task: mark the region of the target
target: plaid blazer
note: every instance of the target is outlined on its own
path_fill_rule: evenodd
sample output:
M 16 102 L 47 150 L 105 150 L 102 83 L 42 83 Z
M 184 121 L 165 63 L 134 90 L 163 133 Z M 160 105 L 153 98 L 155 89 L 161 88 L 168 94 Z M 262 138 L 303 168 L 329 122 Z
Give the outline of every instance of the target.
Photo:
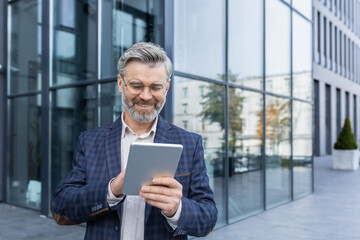
M 51 203 L 51 211 L 56 222 L 61 225 L 86 223 L 86 230 L 85 239 L 107 239 L 116 240 L 120 239 L 121 219 L 121 203 L 111 208 L 107 205 L 107 188 L 109 181 L 121 172 L 121 137 L 122 123 L 119 119 L 112 124 L 92 130 L 81 133 L 73 162 L 72 168 L 53 195 Z M 146 204 L 144 236 L 144 240 L 181 239 L 187 239 L 187 235 L 198 236 L 205 236 L 214 228 L 217 218 L 217 211 L 206 170 L 201 136 L 186 131 L 170 124 L 159 116 L 154 142 L 161 143 L 174 143 L 183 145 L 183 150 L 175 176 L 175 179 L 181 183 L 183 187 L 182 210 L 178 226 L 175 230 L 170 227 L 158 208 Z

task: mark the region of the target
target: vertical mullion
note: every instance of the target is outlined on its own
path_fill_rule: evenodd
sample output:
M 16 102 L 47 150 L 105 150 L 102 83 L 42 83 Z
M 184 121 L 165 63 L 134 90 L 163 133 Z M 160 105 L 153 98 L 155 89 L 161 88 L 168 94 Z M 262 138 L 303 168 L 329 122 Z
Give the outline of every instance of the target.
M 101 109 L 100 108 L 101 104 L 101 100 L 100 96 L 101 92 L 101 83 L 100 85 L 99 81 L 101 78 L 101 67 L 102 43 L 101 39 L 102 31 L 102 0 L 98 0 L 97 17 L 97 83 L 96 106 L 96 111 L 97 117 L 95 118 L 97 122 L 96 126 L 100 126 L 101 124 L 101 118 L 100 120 L 101 115 L 100 113 Z
M 226 198 L 225 205 L 225 209 L 226 223 L 229 224 L 229 170 L 230 172 L 229 165 L 230 167 L 229 158 L 229 143 L 228 139 L 229 135 L 229 92 L 228 69 L 228 39 L 229 33 L 228 35 L 229 21 L 229 13 L 228 9 L 229 5 L 229 0 L 226 0 L 225 3 L 225 80 L 226 84 L 225 101 L 225 112 L 224 110 L 225 118 L 225 160 L 226 158 L 225 165 L 225 194 Z
M 5 0 L 1 2 L 0 10 L 2 18 L 0 21 L 2 21 L 2 26 L 0 26 L 0 36 L 3 36 L 0 40 L 0 52 L 2 53 L 0 56 L 0 64 L 2 64 L 0 71 L 0 133 L 0 156 L 2 160 L 0 160 L 0 181 L 3 183 L 0 187 L 0 201 L 6 201 L 6 190 L 7 184 L 5 184 L 7 179 L 7 111 L 7 79 L 6 75 L 7 57 L 8 57 L 7 52 L 7 29 L 7 17 L 8 2 Z
M 293 12 L 291 7 L 290 10 L 290 120 L 290 170 L 290 186 L 291 200 L 294 200 L 294 182 L 293 165 L 294 167 L 293 160 L 293 50 Z
M 266 96 L 265 92 L 266 88 L 265 84 L 266 66 L 266 59 L 265 61 L 266 53 L 266 0 L 263 0 L 263 52 L 263 79 L 262 77 L 263 83 L 263 110 L 262 117 L 263 121 L 262 125 L 263 129 L 263 134 L 262 139 L 263 137 L 262 144 L 262 148 L 261 153 L 262 151 L 262 156 L 263 182 L 263 209 L 265 210 L 267 209 L 266 200 L 266 158 L 265 154 L 266 136 L 265 129 L 266 131 Z
M 50 33 L 49 29 L 53 26 L 50 26 L 50 15 L 53 9 L 51 9 L 49 1 L 42 1 L 42 25 L 41 46 L 42 50 L 41 63 L 42 81 L 41 94 L 41 104 L 42 102 L 41 111 L 41 213 L 48 216 L 49 210 L 49 198 L 50 194 L 49 185 L 49 166 L 50 162 L 49 153 L 49 78 L 50 74 L 49 69 L 50 64 L 49 61 L 51 57 L 49 49 L 50 43 Z
M 163 13 L 165 21 L 163 32 L 164 31 L 163 37 L 164 35 L 163 43 L 164 41 L 164 49 L 171 60 L 173 64 L 173 69 L 175 65 L 174 56 L 174 43 L 175 45 L 174 38 L 174 1 L 169 1 L 163 0 L 164 7 L 164 11 Z M 173 122 L 173 109 L 172 107 L 173 105 L 174 87 L 170 87 L 170 91 L 168 91 L 166 99 L 167 104 L 165 104 L 163 113 L 163 117 L 169 122 Z M 171 77 L 174 78 L 174 72 Z M 174 85 L 174 80 L 173 83 Z

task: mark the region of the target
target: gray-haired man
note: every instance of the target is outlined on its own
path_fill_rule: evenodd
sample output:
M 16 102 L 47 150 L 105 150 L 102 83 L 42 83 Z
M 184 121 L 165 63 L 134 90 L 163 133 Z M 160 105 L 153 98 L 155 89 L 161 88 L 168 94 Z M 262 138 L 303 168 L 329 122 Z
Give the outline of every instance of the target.
M 217 212 L 206 171 L 201 140 L 201 136 L 186 131 L 166 122 L 159 114 L 165 103 L 166 95 L 170 86 L 172 70 L 172 65 L 164 50 L 154 43 L 137 43 L 130 47 L 121 57 L 118 63 L 119 73 L 117 78 L 119 91 L 122 95 L 122 102 L 125 108 L 120 119 L 110 125 L 82 133 L 80 136 L 73 167 L 53 196 L 51 207 L 54 219 L 60 224 L 66 224 L 87 222 L 87 229 L 85 239 L 187 239 L 187 235 L 202 236 L 208 234 L 216 224 Z M 166 177 L 158 177 L 153 179 L 154 185 L 147 185 L 142 188 L 139 196 L 122 196 L 122 189 L 130 144 L 134 141 L 183 144 L 184 149 L 174 178 Z

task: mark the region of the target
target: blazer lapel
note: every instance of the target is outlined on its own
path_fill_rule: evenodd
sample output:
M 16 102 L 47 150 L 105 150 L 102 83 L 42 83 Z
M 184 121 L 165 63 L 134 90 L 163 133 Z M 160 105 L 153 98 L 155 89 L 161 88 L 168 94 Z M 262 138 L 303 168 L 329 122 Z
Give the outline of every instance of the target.
M 169 123 L 165 120 L 159 116 L 157 117 L 159 117 L 157 125 L 156 134 L 154 139 L 154 143 L 172 143 L 173 141 L 173 137 L 175 136 L 171 136 L 168 131 L 171 127 Z M 147 203 L 146 202 L 145 215 L 145 219 L 144 223 L 146 227 L 146 224 L 148 219 L 151 211 L 152 210 L 152 206 Z
M 121 171 L 121 135 L 122 125 L 121 118 L 120 118 L 112 124 L 109 131 L 107 133 L 105 139 L 105 149 L 107 164 L 110 179 L 111 178 L 116 177 Z

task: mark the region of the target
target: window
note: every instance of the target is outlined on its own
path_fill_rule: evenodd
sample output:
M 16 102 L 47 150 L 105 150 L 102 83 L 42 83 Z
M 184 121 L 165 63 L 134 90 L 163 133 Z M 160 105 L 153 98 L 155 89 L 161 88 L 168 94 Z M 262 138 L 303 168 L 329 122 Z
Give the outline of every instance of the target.
M 185 87 L 183 89 L 183 98 L 187 98 L 188 96 L 188 89 L 189 88 Z
M 357 142 L 357 124 L 358 126 L 357 117 L 357 96 L 355 95 L 353 95 L 353 132 L 356 140 Z
M 331 137 L 332 139 L 331 132 L 331 90 L 331 86 L 327 84 L 326 83 L 325 89 L 326 87 L 325 98 L 325 105 L 326 103 L 325 110 L 325 126 L 326 132 L 325 130 L 326 138 L 325 136 L 326 146 L 326 154 L 331 154 L 332 150 L 332 144 Z
M 344 22 L 346 25 L 346 13 L 347 15 L 346 10 L 346 1 L 348 0 L 344 0 Z
M 183 123 L 183 127 L 184 129 L 188 129 L 188 121 L 187 120 L 183 120 L 182 123 Z
M 336 134 L 337 132 L 336 136 L 338 136 L 341 130 L 341 123 L 342 125 L 341 120 L 341 91 L 338 87 L 336 90 Z
M 334 0 L 334 5 L 335 17 L 337 14 L 337 0 Z
M 346 117 L 349 118 L 350 118 L 350 107 L 349 100 L 350 102 L 349 96 L 349 92 L 346 92 L 345 94 L 346 100 L 345 98 L 346 102 Z
M 335 25 L 334 38 L 334 42 L 335 40 L 334 45 L 334 51 L 335 57 L 334 55 L 335 60 L 334 58 L 335 62 L 335 72 L 337 72 L 337 58 L 338 54 L 337 52 L 338 50 L 337 43 L 338 45 L 337 41 L 338 43 L 337 38 L 337 28 Z
M 340 29 L 339 34 L 339 52 L 340 50 L 339 56 L 339 60 L 340 70 L 339 72 L 341 76 L 342 72 L 342 32 Z
M 339 17 L 341 21 L 342 13 L 342 0 L 339 0 Z
M 317 45 L 318 59 L 318 63 L 321 64 L 321 18 L 319 10 L 317 13 Z
M 329 0 L 329 6 L 331 12 L 332 10 L 332 0 Z
M 324 31 L 323 44 L 324 60 L 324 65 L 326 68 L 327 62 L 327 46 L 326 42 L 327 43 L 326 22 L 326 17 L 324 17 L 323 28 L 324 26 Z
M 346 73 L 347 62 L 346 59 L 347 61 L 347 57 L 346 50 L 347 52 L 346 43 L 347 39 L 346 41 L 346 36 L 344 33 L 344 74 L 345 78 L 346 76 L 347 71 Z
M 182 104 L 183 108 L 183 113 L 186 114 L 187 114 L 187 110 L 189 110 L 187 108 L 188 104 L 186 103 L 184 103 Z
M 351 50 L 350 52 L 351 47 L 350 42 L 350 38 L 348 38 L 348 46 L 347 44 L 348 48 L 347 50 L 348 52 L 348 73 L 347 75 L 350 80 L 351 73 L 350 70 L 351 72 Z
M 332 44 L 332 22 L 329 22 L 329 56 L 330 62 L 329 60 L 330 69 L 332 69 L 332 51 L 333 53 Z

